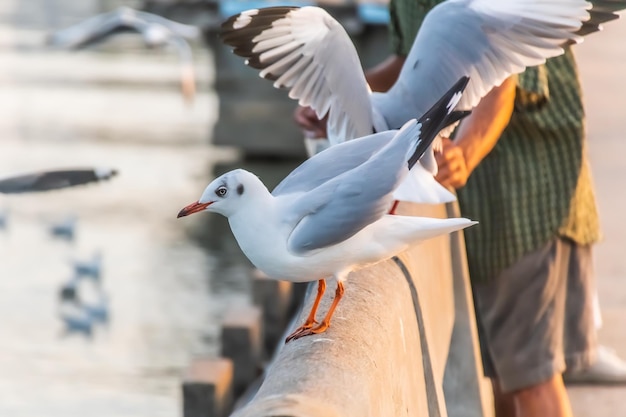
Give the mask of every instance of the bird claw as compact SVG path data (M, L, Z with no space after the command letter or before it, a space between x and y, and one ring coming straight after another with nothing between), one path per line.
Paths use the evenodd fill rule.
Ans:
M318 322L313 322L315 323L306 323L299 327L293 332L285 339L285 343L287 343L293 340L295 340L303 336L304 335L300 333L308 332L307 331L313 328L313 324Z
M285 343L289 343L289 342L303 337L321 333L325 332L329 326L323 323L318 326L314 328L312 324L304 324L298 328L286 338Z

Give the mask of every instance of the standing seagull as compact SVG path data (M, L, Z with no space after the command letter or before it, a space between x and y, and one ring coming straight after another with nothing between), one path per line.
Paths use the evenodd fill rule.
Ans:
M77 217L75 214L70 214L63 219L55 222L51 224L49 228L50 234L54 237L60 238L64 239L68 241L73 241L76 233Z
M101 282L102 270L102 258L103 260L102 252L99 250L94 253L90 259L80 260L76 259L72 260L71 264L72 263L75 275L79 277L86 277L91 279L96 285L100 286Z
M378 131L396 129L408 120L422 114L461 76L470 76L470 82L456 110L469 111L493 88L510 76L522 72L527 67L542 64L546 59L563 53L562 44L581 41L579 36L598 30L600 23L617 18L615 11L626 7L625 0L594 0L590 3L584 0L448 0L433 8L426 16L394 86L386 93L372 93L367 84L355 47L343 27L323 9L316 7L272 7L245 11L226 20L222 26L222 40L234 48L234 53L246 58L246 64L260 70L260 76L273 81L275 87L289 88L289 96L304 106L310 106L320 119L328 115L327 132L331 145ZM429 189L443 188L432 178L438 170L430 149L422 162L429 175L422 175L419 181L429 181ZM426 199L417 193L399 196L398 199L419 202L442 202L447 198L444 191L439 201ZM446 136L451 133L451 128L441 133ZM415 176L423 171L416 168Z
M270 193L264 185L254 174L240 169L226 173L209 184L198 201L183 208L178 217L204 211L216 212L228 218L231 229L242 250L255 266L270 277L297 282L318 281L318 294L306 322L287 338L287 342L303 336L324 332L328 327L334 311L344 292L344 280L353 271L389 258L426 239L465 228L476 223L464 218L440 219L390 215L386 214L393 203L393 193L434 138L446 118L460 98L467 79L462 79L417 122L411 119L398 131L388 131L353 140L331 147L307 160L293 171ZM336 294L331 306L319 326L314 327L316 311L325 289L325 277L334 276L337 281Z
M181 86L184 97L189 102L193 101L195 93L195 80L192 51L186 39L196 39L200 33L199 29L193 26L181 24L150 13L138 11L127 7L121 7L113 11L92 17L84 21L62 30L53 33L47 38L47 43L51 45L64 48L81 49L92 45L122 31L135 31L141 34L146 45L151 48L172 45L178 52L181 64Z
M62 336L67 336L73 333L79 333L91 339L93 332L93 321L88 311L85 307L78 294L77 287L78 279L75 277L67 283L62 286L59 295L59 300L58 313L59 317L64 324L64 328Z
M8 219L9 213L9 211L7 207L2 207L4 208L0 208L0 230L3 230L7 228Z

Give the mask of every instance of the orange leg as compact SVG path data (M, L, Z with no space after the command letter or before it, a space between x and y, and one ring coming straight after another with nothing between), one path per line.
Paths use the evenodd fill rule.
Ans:
M286 338L286 343L290 341L299 337L299 333L306 331L312 328L313 324L317 323L315 319L316 312L318 308L326 288L326 283L324 279L320 279L318 282L318 286L317 295L310 312L304 324L298 328Z
M297 339L309 335L322 333L326 331L330 325L330 321L333 314L338 304L344 293L344 286L342 282L338 282L335 297L326 315L322 321L318 326L314 328L304 329L297 334L290 336L290 339L288 341Z
M397 201L396 199L393 204L391 209L389 210L388 214L390 215L394 215L396 210L399 203L398 199Z

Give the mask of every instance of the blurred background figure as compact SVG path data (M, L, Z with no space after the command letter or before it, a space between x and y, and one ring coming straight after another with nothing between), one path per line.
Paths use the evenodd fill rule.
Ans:
M6 206L4 206L0 208L0 230L5 230L8 228L9 210Z
M109 298L103 288L99 275L97 280L94 276L82 274L76 271L71 279L62 285L59 295L59 300L61 304L68 302L72 302L80 305L80 317L86 317L84 322L88 321L92 324L97 324L108 325L110 320L109 303Z
M75 214L71 214L64 217L63 219L55 221L50 224L49 229L51 236L57 238L62 239L68 241L73 241L75 237L77 223L78 219Z
M60 296L58 314L64 326L62 332L62 336L65 337L75 333L80 334L89 339L93 337L92 323L92 319L88 311L82 303L77 292L77 283L75 278L69 282L63 285L60 291Z
M102 252L99 250L93 254L91 258L82 260L78 259L72 260L72 263L75 275L80 278L80 277L84 277L89 278L95 283L100 286L102 272Z

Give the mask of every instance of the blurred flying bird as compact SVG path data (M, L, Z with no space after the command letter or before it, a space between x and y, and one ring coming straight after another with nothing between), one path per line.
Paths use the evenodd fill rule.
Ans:
M157 15L132 9L127 7L120 7L118 9L89 18L77 24L50 34L47 39L47 44L61 48L82 49L104 40L110 36L125 31L134 31L139 33L148 47L161 47L169 45L173 46L178 52L181 65L181 86L183 95L188 102L192 102L195 94L195 80L192 51L186 39L195 39L200 35L200 31L196 27L175 22Z
M66 169L42 171L10 176L0 179L0 194L11 194L31 192L38 192L66 188L110 179L118 173L115 169L105 168L81 168L77 169Z

